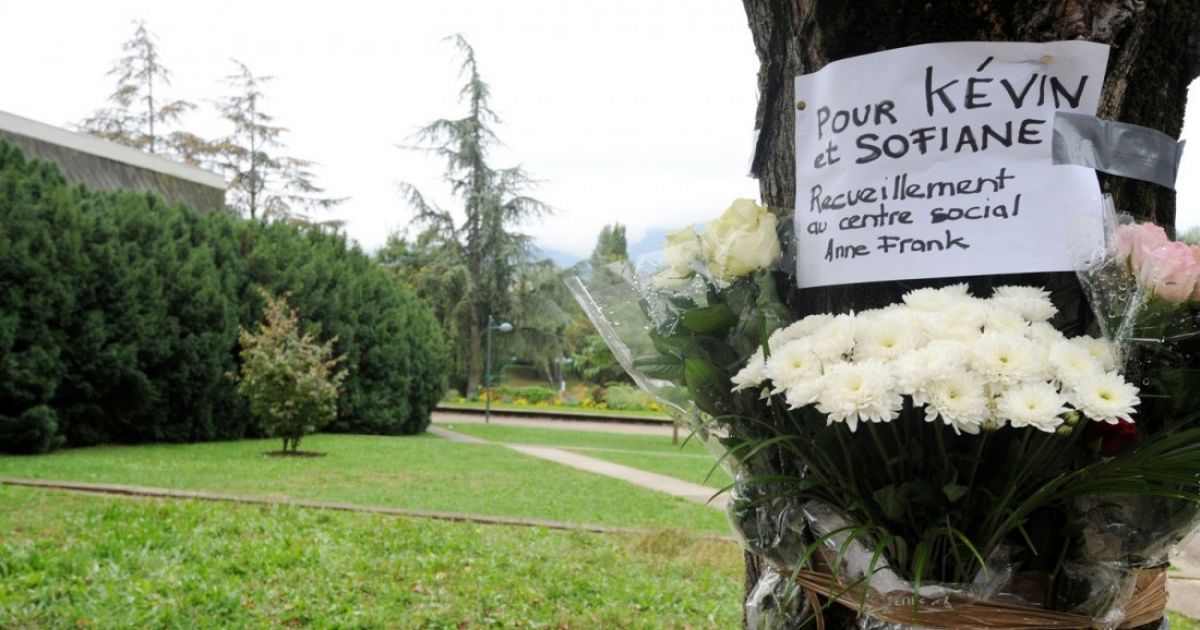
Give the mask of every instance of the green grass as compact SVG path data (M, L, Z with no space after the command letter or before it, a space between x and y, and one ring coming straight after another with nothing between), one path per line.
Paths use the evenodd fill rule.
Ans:
M1169 613L1170 623L1171 630L1200 630L1200 622L1182 616L1174 613Z
M632 435L569 430L569 428L549 429L507 426L497 424L449 423L444 426L458 432L493 441L520 444L555 446L571 450L593 457L647 471L674 477L718 489L725 487L731 480L723 469L712 470L715 459L697 439L685 440L686 434L681 437L681 444L672 444L669 436Z
M259 496L332 501L425 510L461 512L632 527L666 528L715 533L729 532L723 515L717 510L620 481L580 471L490 445L457 444L431 436L402 437L319 435L304 439L302 449L328 452L321 458L265 458L260 452L279 448L275 440L253 440L185 445L154 445L69 449L42 456L0 456L0 476L125 484Z
M698 440L685 440L687 433L681 430L680 444L672 444L670 436L625 434L574 430L569 422L563 422L563 428L545 428L510 426L501 424L457 423L438 423L457 432L497 442L590 449L611 449L674 454L687 454L707 457L707 451Z
M0 628L230 627L403 628L547 627L612 628L732 628L740 625L741 553L735 544L698 540L666 531L648 536L604 535L512 527L484 526L295 508L219 504L182 500L113 499L0 486L0 612Z
M670 416L664 412L643 410L603 410L578 406L548 406L520 405L502 402L493 402L491 407L493 411L517 411L524 413L552 415L562 413L602 417L639 418L661 420L665 423L671 422ZM444 401L438 404L438 409L449 410L462 409L481 410L485 409L485 402L465 401L448 402Z

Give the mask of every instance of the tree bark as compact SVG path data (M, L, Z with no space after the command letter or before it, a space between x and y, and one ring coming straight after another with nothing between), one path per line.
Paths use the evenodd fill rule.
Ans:
M793 79L796 75L816 72L829 62L847 57L923 43L953 41L1022 41L1089 40L1113 45L1098 113L1101 118L1143 125L1177 137L1182 127L1188 86L1200 71L1200 2L1192 0L852 0L743 0L760 65L756 128L759 132L751 173L759 179L762 201L774 208L795 208L794 117ZM795 290L786 298L799 314L870 309L896 301L913 286L934 286L967 281L979 295L995 283L1037 284L1049 287L1062 313L1055 322L1060 328L1081 329L1090 322L1090 313L1074 273L958 278L903 283L890 282ZM1175 218L1174 191L1153 184L1101 176L1102 189L1113 194L1118 209L1171 226ZM761 567L758 558L747 553L745 582L748 592L758 579ZM853 621L832 620L832 629Z

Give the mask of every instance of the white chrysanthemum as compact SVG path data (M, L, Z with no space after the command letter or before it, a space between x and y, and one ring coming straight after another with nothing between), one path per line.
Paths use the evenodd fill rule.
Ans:
M903 301L910 307L919 311L938 312L945 310L953 303L968 297L966 283L962 283L936 289L926 288L913 290L903 296Z
M820 377L823 370L823 360L814 352L811 341L807 338L791 341L772 352L770 358L766 360L763 375L773 383L772 393L778 393L785 390L802 386L805 381L811 381Z
M969 353L963 344L952 340L935 340L920 348L897 359L891 366L897 380L897 389L903 395L913 396L918 405L923 403L924 391L930 383L947 379L966 370L969 357Z
M1073 406L1092 420L1115 424L1122 420L1133 423L1131 416L1134 412L1134 407L1140 404L1138 388L1128 383L1116 371L1091 375L1083 379L1069 394L1069 400Z
M984 323L983 328L985 332L1001 332L1021 334L1028 334L1029 328L1029 323L1018 310L1009 307L1003 304L987 302L984 311Z
M882 422L891 421L897 417L903 404L902 396L894 388L894 377L886 364L877 360L870 360L859 363L845 363L832 366L827 369L817 401L817 410L826 415L828 423L845 422L853 433L859 421Z
M1117 369L1117 355L1113 344L1106 339L1087 336L1079 336L1070 339L1071 343L1075 344L1090 353L1093 357L1099 361L1105 371L1111 371Z
M759 348L748 360L746 364L731 380L736 386L731 390L735 392L760 386L766 378L765 371L766 364L762 348Z
M788 386L784 393L786 404L791 409L797 409L814 403L822 389L824 382L824 377L819 376L811 378L797 381Z
M981 335L988 312L986 301L967 296L949 302L943 310L936 312L925 312L922 321L922 326L930 339L951 339L970 344Z
M944 424L954 427L956 433L965 432L971 434L978 434L983 423L991 417L983 381L971 372L961 372L948 378L930 383L926 389L925 406L926 420L931 422L940 418Z
M773 349L781 346L791 341L807 337L833 320L834 316L827 314L817 314L808 316L772 333L768 339L769 347Z
M1044 379L1047 370L1043 358L1046 352L1024 336L1008 333L984 333L972 346L971 367L989 383L1000 385L1012 385L1027 381Z
M1074 389L1084 379L1104 372L1103 366L1093 355L1079 345L1066 341L1060 341L1051 346L1048 355L1048 360L1056 380L1063 385L1064 389Z
M1011 387L1004 391L997 401L997 414L1014 427L1033 427L1046 432L1053 432L1064 422L1060 416L1068 411L1063 397L1054 386L1044 382L1029 382Z
M1066 341L1066 337L1060 331L1050 324L1046 322L1035 322L1030 325L1028 333L1028 337L1037 344L1044 347L1050 347L1059 342Z
M1027 320L1031 322L1040 322L1048 320L1057 313L1057 309L1049 299L1049 292L1041 288L1024 286L1002 286L994 290L992 301L1018 312Z
M849 355L853 348L856 329L856 321L854 316L845 314L837 316L822 326L815 329L806 339L811 342L813 351L822 359L826 361L838 361Z
M887 361L894 360L915 350L926 341L919 321L906 309L878 311L874 314L865 318L860 313L856 333L853 358L857 361L876 359Z

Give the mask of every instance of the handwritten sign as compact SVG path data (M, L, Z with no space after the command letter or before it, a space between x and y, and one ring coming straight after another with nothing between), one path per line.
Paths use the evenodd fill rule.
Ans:
M1101 242L1100 193L1094 171L1083 167L1051 164L1051 147L1055 110L1096 114L1109 47L1099 44L1075 41L1043 43L968 42L921 45L841 60L795 80L797 189L796 193L797 283L801 287L906 279L1071 270L1068 240Z

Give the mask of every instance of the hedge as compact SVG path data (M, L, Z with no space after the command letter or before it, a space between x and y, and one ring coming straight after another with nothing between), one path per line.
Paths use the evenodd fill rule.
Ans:
M278 222L268 225L219 213L200 214L147 193L94 191L67 184L54 165L25 158L15 146L0 140L0 452L40 453L59 445L79 446L103 443L185 442L258 436L262 431L227 376L236 369L237 326L252 326L262 314L259 285L275 293L290 291L292 303L322 340L332 338L349 371L333 431L410 435L424 430L446 383L449 355L431 310L342 235Z

